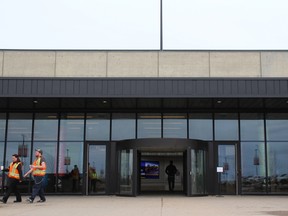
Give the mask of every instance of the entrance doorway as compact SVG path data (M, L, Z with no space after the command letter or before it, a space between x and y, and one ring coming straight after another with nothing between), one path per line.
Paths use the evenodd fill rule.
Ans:
M186 179L184 174L186 166L183 166L184 157L184 153L180 151L181 152L156 152L138 151L139 160L138 165L140 170L139 183L139 194L146 194L169 193L175 193L179 194L184 193L184 185L186 185ZM177 170L175 174L173 184L171 182L171 186L174 185L172 191L169 190L168 177L165 171L167 167L170 163L171 160L173 164Z
M107 159L106 161L107 155L107 145L104 143L98 142L100 143L94 142L87 142L86 147L86 154L85 159L86 157L85 170L85 176L83 176L84 183L85 187L84 186L85 194L88 195L104 194L106 193L107 185L107 163L106 165Z
M118 182L117 180L118 195L131 196L136 196L145 193L167 193L169 190L167 176L164 171L166 167L172 159L178 170L178 171L175 177L175 192L186 194L187 196L202 195L206 195L206 177L207 143L203 141L182 139L138 139L136 140L128 140L117 142ZM151 169L146 172L145 170Z
M237 154L238 148L238 142L217 142L217 165L218 167L222 167L222 172L218 173L218 193L225 195L225 194L230 195L234 195L238 194L238 189L239 175L238 177L239 170L239 166L237 157L238 153Z

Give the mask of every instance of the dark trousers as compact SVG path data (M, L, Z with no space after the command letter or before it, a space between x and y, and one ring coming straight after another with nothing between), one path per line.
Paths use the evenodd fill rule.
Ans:
M169 191L173 191L174 189L175 181L175 177L173 176L168 176Z
M18 188L19 180L12 178L8 178L8 188L3 198L4 201L6 202L8 199L10 195L10 194L14 192L14 193L16 197L16 201L22 201L21 196L21 195L18 190Z
M45 185L44 180L44 176L34 176L34 180L35 182L32 189L32 194L30 198L30 199L34 200L37 195L39 195L40 199L44 201L46 200L44 193L44 187Z

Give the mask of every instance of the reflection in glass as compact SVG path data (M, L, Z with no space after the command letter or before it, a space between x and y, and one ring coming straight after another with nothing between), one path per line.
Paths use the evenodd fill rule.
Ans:
M89 194L100 193L105 193L106 189L106 146L104 145L89 145L88 166L88 190Z
M6 114L2 113L0 113L0 142L5 140L5 136L6 124Z
M286 113L268 113L266 117L266 128L267 140L270 141L287 141L288 139L288 132L287 134L288 128L288 114Z
M201 150L196 150L192 149L191 152L191 162L192 182L192 188L191 186L192 192L191 190L192 195L197 195L204 194L206 193L205 188L205 166L206 168L205 161L205 151Z
M56 113L37 113L36 115L35 113L34 128L34 140L41 141L56 141L58 136L58 117Z
M268 156L267 154L268 170L268 191L274 193L279 193L288 192L288 165L287 161L288 155L288 143L286 142L268 142L267 145L267 150Z
M240 114L240 122L241 140L244 141L264 141L264 119L263 114L251 113Z
M76 164L79 169L79 171L81 179L84 179L82 178L83 172L83 142L60 142L59 150L59 154L58 175L58 181L57 183L58 187L58 191L63 192L72 192L73 186L73 182L71 176L71 172ZM79 190L81 190L82 185L82 181L80 181L79 186Z
M94 113L96 114L90 113L87 114L86 127L86 140L109 140L110 136L110 114L104 113Z
M242 194L253 193L258 193L265 192L266 190L266 186L265 179L266 175L265 168L265 149L264 142L241 142L241 150L242 184Z
M187 115L185 114L178 114L171 113L167 114L164 114L163 117L163 138L187 138Z
M60 128L60 140L71 141L83 141L84 137L84 114L78 113L80 114L67 113L69 114L63 114L61 115Z
M120 189L119 193L123 195L132 195L133 191L132 192L133 186L132 176L133 170L133 150L131 149L127 150L121 150L120 153L120 180L119 178L120 184Z
M137 129L137 134L138 138L161 138L161 114L159 113L154 113L148 114L142 113L138 115L138 117L137 124L138 122Z
M136 137L136 116L135 114L125 113L115 113L113 114L112 115L112 140L135 139Z
M220 175L220 180L221 184L220 191L221 189L221 194L236 194L236 160L235 149L235 145L219 145L218 148L218 167L223 167L223 171Z
M218 140L237 140L239 139L238 132L238 119L237 114L233 113L219 113L215 114L215 139Z
M42 149L43 153L43 157L45 158L46 162L46 167L47 165L46 171L46 175L47 179L46 184L46 189L45 187L46 192L55 192L56 180L56 163L57 157L56 159L57 151L57 142L35 142L34 145L34 149L38 149L38 148ZM35 159L35 156L33 154L32 161Z
M22 141L24 136L25 141L31 141L32 123L32 114L30 113L24 114L26 113L13 113L9 115L8 124L8 129L7 140L10 141Z
M208 140L212 140L213 138L213 123L212 114L190 114L189 117L189 138L192 139Z

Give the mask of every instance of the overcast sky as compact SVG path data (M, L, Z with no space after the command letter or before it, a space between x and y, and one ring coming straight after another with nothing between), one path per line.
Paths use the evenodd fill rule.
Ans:
M161 38L160 0L0 0L0 49L55 49L72 50L76 49L87 50L158 50L162 48L166 50L288 50L288 0L162 0L163 5L162 9L163 15L163 33Z

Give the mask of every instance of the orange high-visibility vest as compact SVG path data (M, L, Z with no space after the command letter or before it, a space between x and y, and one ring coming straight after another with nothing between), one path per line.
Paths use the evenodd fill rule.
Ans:
M20 163L20 162L12 164L14 163L12 161L10 164L8 176L10 178L14 178L18 180L20 179L20 176L19 172L17 168Z
M45 164L44 168L38 169L40 168L34 168L33 172L32 173L33 176L44 176L46 173L46 166ZM41 157L40 157L36 159L33 163L34 166L41 166L40 161L41 161Z

